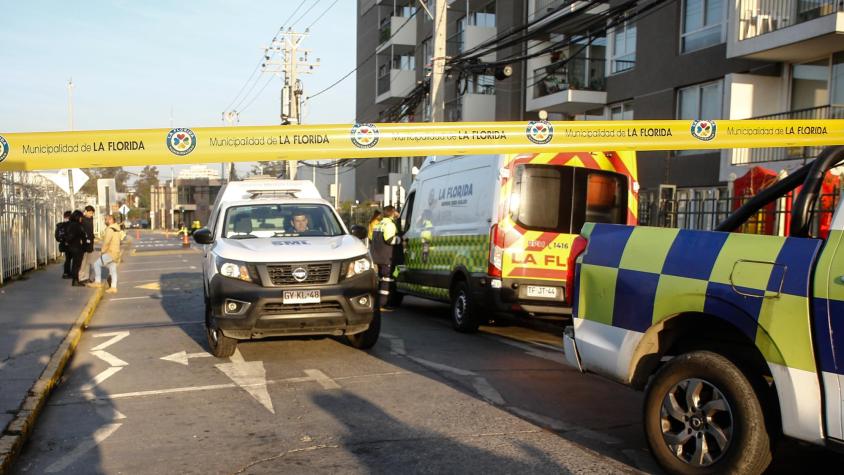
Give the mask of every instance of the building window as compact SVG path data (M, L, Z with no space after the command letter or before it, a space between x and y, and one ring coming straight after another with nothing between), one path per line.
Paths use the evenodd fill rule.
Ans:
M459 91L460 94L495 94L495 77L491 75L473 74L466 79L464 90Z
M635 23L626 23L624 25L613 29L608 32L609 53L608 57L610 74L614 74L629 70L633 68L635 64L636 48L636 34L637 32Z
M404 55L393 55L392 69L403 70L415 70L415 56L412 54L408 54Z
M633 101L625 101L607 106L607 117L611 120L633 120L634 116L633 111Z
M721 0L684 0L682 12L681 52L686 53L725 42L724 36L726 13L725 2Z
M432 62L433 52L432 38L428 37L427 39L423 40L421 47L422 51L423 68L427 70L427 69L431 67Z
M479 27L495 28L496 26L495 2L489 2L487 5L476 11L469 13L469 25Z
M678 101L677 118L680 119L694 120L701 119L720 119L722 115L723 91L722 80L706 83L685 88L678 90L677 103ZM698 150L686 150L684 151L678 151L676 155L689 155L703 152Z

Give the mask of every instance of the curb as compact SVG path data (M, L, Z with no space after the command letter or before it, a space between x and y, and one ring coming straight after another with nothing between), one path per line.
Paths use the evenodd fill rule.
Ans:
M91 297L71 328L68 333L52 356L46 367L30 389L26 398L22 403L15 417L0 436L0 475L7 473L33 429L36 421L48 398L61 377L68 361L72 356L84 331L87 327L104 293L104 288L99 288Z

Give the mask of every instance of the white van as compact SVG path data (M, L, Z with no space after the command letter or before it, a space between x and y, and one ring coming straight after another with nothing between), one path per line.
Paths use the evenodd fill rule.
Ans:
M234 353L238 340L288 335L345 335L352 346L363 349L372 347L379 337L380 317L377 301L377 278L367 248L361 240L367 231L363 228L354 230L357 236L350 234L334 208L320 196L313 183L306 181L259 179L228 183L218 194L208 226L194 232L195 241L204 246L203 266L206 328L209 347L215 356L226 357Z
M391 297L393 306L399 304L403 293L452 303L452 325L459 331L474 332L485 318L499 312L542 314L570 314L566 301L571 286L569 258L579 232L585 221L636 225L637 207L636 158L633 152L568 152L562 153L450 156L429 157L422 166L409 192L402 216L404 262L398 266L397 294Z

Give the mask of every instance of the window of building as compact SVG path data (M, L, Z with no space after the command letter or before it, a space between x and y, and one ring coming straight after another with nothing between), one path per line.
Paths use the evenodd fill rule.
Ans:
M422 59L424 62L423 64L425 68L429 68L431 66L433 54L433 48L432 39L433 38L429 37L423 41L421 46L422 50Z
M392 69L405 70L415 70L415 56L412 54L406 54L402 55L394 55L392 63Z
M485 27L494 28L496 24L495 2L489 2L487 5L476 11L469 13L469 25L479 27Z
M791 109L797 110L829 105L829 77L830 71L829 58L824 58L823 60L815 61L808 63L792 65Z
M607 117L611 120L633 120L634 116L633 111L633 101L626 101L624 102L612 104L607 107Z
M706 83L688 87L678 90L677 104L678 102L677 115L678 119L698 120L699 119L720 119L722 115L723 90L722 80ZM677 151L677 155L687 155L701 153L700 150Z
M844 105L844 52L838 52L833 55L832 62L831 89L831 105Z
M610 74L614 74L629 70L633 68L635 64L636 48L636 36L637 32L635 23L625 23L624 25L613 29L608 32L607 37L609 45L609 53L608 57Z
M473 74L466 81L466 89L462 93L477 94L495 94L495 77L491 75Z
M684 0L682 9L681 52L686 53L725 42L726 1L721 0Z

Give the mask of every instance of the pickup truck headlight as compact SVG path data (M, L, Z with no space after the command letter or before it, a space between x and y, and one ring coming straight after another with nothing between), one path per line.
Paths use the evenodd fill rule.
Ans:
M364 273L372 269L373 265L370 259L366 256L361 256L361 257L348 261L344 263L345 278L350 278Z
M248 266L244 263L217 258L217 267L220 274L226 277L240 280L248 282L253 282L253 272L251 272Z

